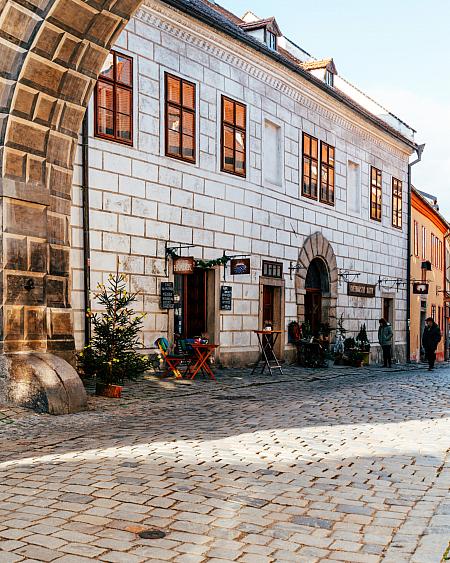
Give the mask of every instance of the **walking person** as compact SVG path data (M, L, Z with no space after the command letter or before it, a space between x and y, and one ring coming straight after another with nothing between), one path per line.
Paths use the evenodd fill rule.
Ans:
M391 326L383 317L379 321L378 339L379 343L382 348L383 354L384 367L392 368L392 353L393 331Z
M437 347L442 337L441 332L439 327L432 317L426 318L426 325L423 333L422 340L422 345L424 349L426 358L428 362L429 366L428 371L433 371L436 359L436 353Z

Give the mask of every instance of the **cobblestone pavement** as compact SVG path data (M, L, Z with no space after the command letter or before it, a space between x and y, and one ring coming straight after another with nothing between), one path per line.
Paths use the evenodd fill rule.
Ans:
M450 479L449 368L444 367L431 374L421 369L336 369L317 371L286 368L284 376L250 376L248 370L220 372L218 384L200 379L193 382L160 381L152 375L126 389L122 400L91 398L89 412L59 417L31 414L23 409L0 408L0 563L48 561L79 563L95 560L127 563L168 561L189 563L234 561L259 563L279 561L309 562L328 561L439 563L450 539ZM140 539L139 531L157 529L166 533L163 539Z

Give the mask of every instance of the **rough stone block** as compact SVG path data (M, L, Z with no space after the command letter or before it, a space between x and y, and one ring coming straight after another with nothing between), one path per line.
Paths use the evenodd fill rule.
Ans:
M26 172L26 178L27 182L40 184L41 185L45 185L46 173L45 159L29 154L27 155Z
M60 248L50 245L50 269L49 267L50 274L63 276L68 275L69 271L69 250L65 248Z
M14 340L23 339L24 333L24 307L10 307L6 306L5 309L5 339L12 339Z
M4 170L5 176L12 178L25 178L26 154L25 152L8 148L6 148L4 154Z
M62 310L54 309L50 311L49 335L52 339L56 339L64 337L70 337L73 333L73 327L71 311L67 310Z
M47 258L48 248L47 244L42 242L30 241L29 244L29 250L30 262L29 267L30 271L39 272L43 273L47 271L47 264L48 260Z
M44 303L44 282L43 277L39 277L33 274L25 275L8 274L6 277L6 301L8 304L27 305L40 305Z
M55 52L64 34L60 27L58 28L47 21L45 21L42 25L40 32L36 40L33 50L35 52L46 58L52 59Z
M58 278L47 277L46 283L47 305L49 307L65 307L67 302L66 280Z
M25 237L17 238L5 238L5 243L6 261L5 265L6 269L19 270L27 270L27 242Z
M45 308L27 308L25 312L25 334L27 340L43 340L46 334L45 319Z
M60 89L61 82L64 76L65 72L64 68L49 61L47 61L30 56L27 60L25 67L23 70L23 82L34 87L39 91L48 93L57 96Z

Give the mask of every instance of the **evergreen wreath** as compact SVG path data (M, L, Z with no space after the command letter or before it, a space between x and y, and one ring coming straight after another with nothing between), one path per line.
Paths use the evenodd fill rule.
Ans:
M206 260L199 259L195 259L195 266L199 268L205 269L209 269L221 265L225 265L233 258L224 254L222 257L216 259ZM174 259L180 258L175 249L173 248L167 248L167 255Z

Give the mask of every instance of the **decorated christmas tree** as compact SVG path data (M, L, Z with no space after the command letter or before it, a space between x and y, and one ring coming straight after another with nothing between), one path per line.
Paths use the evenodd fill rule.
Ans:
M88 313L91 319L93 334L90 343L79 356L79 363L81 368L86 376L95 376L98 380L107 385L113 385L122 383L124 379L134 379L148 369L151 364L149 358L137 352L142 345L139 339L139 333L142 328L144 314L136 314L130 306L136 301L136 293L127 292L126 275L117 273L109 275L107 284L99 284L95 296L99 304L105 309L100 313Z

